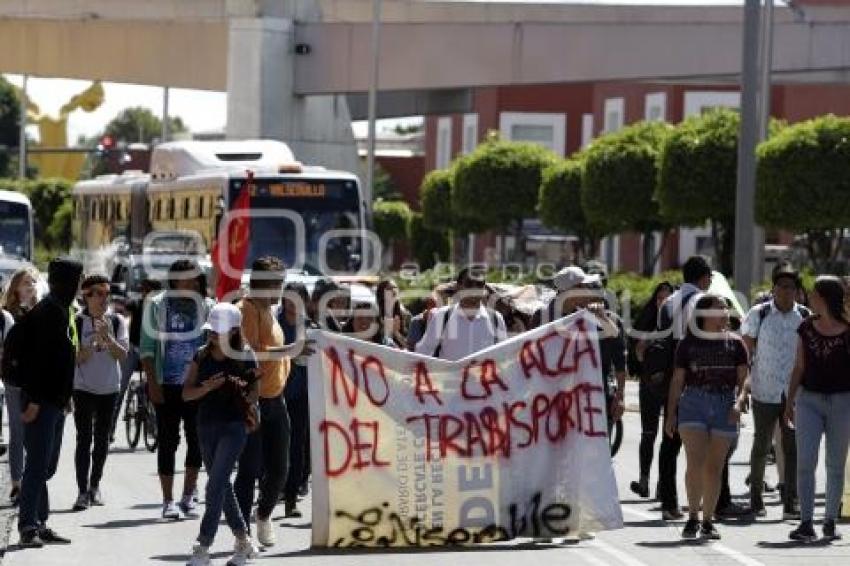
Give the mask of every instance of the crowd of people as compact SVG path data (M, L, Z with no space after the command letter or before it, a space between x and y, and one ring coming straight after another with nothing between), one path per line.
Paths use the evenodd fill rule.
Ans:
M236 541L230 564L243 565L277 540L271 513L282 502L287 517L299 517L298 500L306 494L310 474L307 358L314 353L304 331L319 328L447 360L458 360L517 334L585 309L596 320L609 421L622 417L627 374L638 376L641 421L640 472L630 489L642 498L650 498L650 475L660 426L656 493L664 520L685 520L677 492L677 462L682 445L685 449L687 513L682 538L720 539L714 519L745 514L764 518L765 467L770 451L775 450L785 517L801 521L790 537L803 542L814 540L815 471L821 438L826 436L827 500L823 530L825 538L835 539L850 432L850 382L841 372L850 365L850 331L844 315L844 284L835 277L821 277L805 299L799 274L786 264L773 271L773 289L740 320L730 316L728 299L708 292L713 272L704 258L693 257L683 265L683 285L660 284L632 327L626 328L614 311L603 268L566 267L553 277L554 296L530 313L487 283L482 266L471 266L418 301L415 316L403 305L398 285L391 279L381 280L370 300L352 299L350 287L320 278L310 293L302 283L286 282L284 264L276 257L262 257L253 262L248 289L238 301L218 303L208 296L206 276L191 259L173 262L165 282L145 281L140 300L120 305L111 301L109 280L99 275L83 275L83 265L66 258L52 261L48 270L49 295L38 301L35 289L37 273L25 269L11 277L2 302L3 379L9 422L10 499L20 507L18 525L22 548L71 542L49 527L48 481L57 469L66 415L72 413L76 430L77 512L108 501L100 488L122 401L133 374L140 370L157 413L157 468L162 498L161 518L198 517L198 473L206 469L204 508L190 564L207 565L222 513ZM747 509L732 502L727 465L737 445L741 414L752 410L755 427L749 480L751 504ZM175 493L176 457L181 441L185 443L182 490Z

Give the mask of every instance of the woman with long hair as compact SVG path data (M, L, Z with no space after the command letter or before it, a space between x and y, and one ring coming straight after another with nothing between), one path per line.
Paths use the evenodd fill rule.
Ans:
M184 400L198 403L198 433L204 465L207 471L206 505L190 564L194 566L204 566L211 563L209 549L213 543L222 513L236 538L234 555L229 564L244 564L258 552L251 540L245 518L238 505L231 480L231 476L248 437L248 429L257 424L253 419L257 414L249 408L256 406L258 394L257 364L250 349L245 348L241 332L242 314L236 306L229 303L219 303L212 308L204 329L208 331L208 342L198 350L188 368L182 395Z
M399 288L396 282L391 278L381 279L377 286L376 291L379 319L386 339L392 341L396 347L407 350L407 341L405 329L406 321L411 318L399 299Z
M363 301L358 301L352 306L351 317L344 325L341 332L364 341L395 348L399 347L384 331L375 305L369 302Z
M748 353L741 337L729 331L729 310L725 299L708 293L698 299L686 335L677 347L666 415L665 431L671 438L678 432L685 447L687 464L686 485L689 508L689 518L682 532L682 539L695 539L698 535L707 540L716 540L721 537L712 523L721 487L723 469L731 446L738 434L738 423L747 403L744 385L748 372ZM698 519L702 508L702 524Z
M642 367L643 357L648 342L646 338L649 333L656 330L659 311L664 302L674 291L673 285L667 281L658 284L649 300L644 305L630 335L629 341L631 346L630 351L633 355L629 360L632 373L640 376L639 389L639 398L641 425L641 438L639 446L640 473L639 480L631 482L631 491L643 498L648 498L650 493L649 486L650 471L654 455L654 448L661 416L667 397L667 381L664 374L644 372Z
M5 383L5 402L8 414L9 430L9 442L8 447L11 482L12 486L9 497L12 504L16 505L19 497L24 466L23 423L20 418L22 410L21 405L21 392L20 388ZM37 272L32 268L25 268L15 272L11 277L2 302L2 309L8 312L14 321L20 320L37 302ZM8 332L9 328L5 328L3 335Z
M823 532L825 540L841 538L835 529L843 493L845 465L850 437L850 329L845 313L845 289L839 277L823 276L817 279L808 305L815 314L800 324L796 359L789 389L785 413L786 422L794 424L797 447L797 473L798 495L800 501L801 523L790 535L791 540L810 542L817 538L813 526L815 491L815 477L821 438L826 437L826 502Z

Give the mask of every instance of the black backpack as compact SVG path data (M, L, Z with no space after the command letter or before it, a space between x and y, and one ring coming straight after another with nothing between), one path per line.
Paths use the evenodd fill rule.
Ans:
M673 337L672 325L675 321L671 320L671 327L661 330L671 330L665 336L652 340L646 348L642 365L643 373L642 378L658 395L665 395L672 376L675 359L675 351L679 341ZM694 292L683 298L681 306L682 316L690 300L700 293Z
M5 336L2 359L2 379L5 384L16 387L23 387L28 377L27 363L31 360L29 347L37 341L29 312L20 318L8 331Z

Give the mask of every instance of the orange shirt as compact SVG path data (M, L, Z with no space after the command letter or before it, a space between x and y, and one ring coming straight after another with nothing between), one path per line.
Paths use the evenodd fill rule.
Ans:
M284 334L282 329L269 308L259 308L249 297L237 303L243 315L241 329L245 340L261 359L263 352L272 347L279 347L284 345ZM290 369L290 361L288 357L274 360L259 360L259 369L261 376L259 392L261 398L273 398L282 394Z

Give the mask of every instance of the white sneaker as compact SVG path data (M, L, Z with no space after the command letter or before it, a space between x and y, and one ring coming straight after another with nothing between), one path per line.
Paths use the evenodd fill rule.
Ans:
M193 546L193 553L187 566L207 566L211 564L211 561L209 553L209 547L198 544Z
M276 539L271 518L263 520L258 517L256 523L257 539L260 544L267 547L275 545Z
M253 544L250 539L236 540L234 547L234 553L230 560L227 562L227 566L242 566L250 563L251 559L256 557L258 555L259 551Z
M173 501L167 501L163 503L162 514L162 519L180 519L180 512L176 506Z

